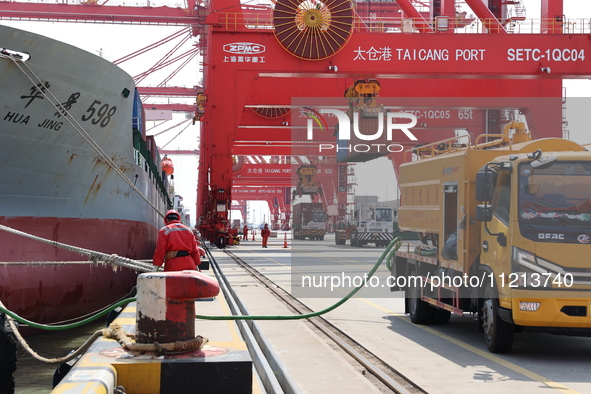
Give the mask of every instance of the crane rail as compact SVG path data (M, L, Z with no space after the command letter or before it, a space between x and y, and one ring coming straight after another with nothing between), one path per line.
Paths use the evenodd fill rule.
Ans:
M334 343L350 356L354 363L363 367L374 379L370 379L374 385L381 389L387 389L394 393L406 394L427 393L422 388L363 346L327 320L322 317L316 317L307 319L317 330L324 334L327 340ZM296 314L306 314L313 311L278 285L227 249L223 251L238 265L263 285Z

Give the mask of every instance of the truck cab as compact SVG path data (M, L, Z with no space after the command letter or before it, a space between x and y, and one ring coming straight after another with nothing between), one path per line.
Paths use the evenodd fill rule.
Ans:
M489 190L476 196L485 203L478 206L476 219L482 223L482 236L480 260L481 268L494 275L496 291L490 293L491 297L484 297L483 314L488 315L483 324L489 341L510 341L510 339L495 338L495 334L511 337L510 331L517 327L567 334L588 334L591 323L591 264L588 256L591 251L591 164L589 152L560 152L548 153L538 150L528 154L511 155L486 164L477 175L476 190ZM492 326L495 322L499 326L508 326L505 334Z
M485 343L491 352L500 353L511 351L515 332L539 331L569 335L591 335L591 182L591 153L582 146L571 141L555 138L514 142L505 135L488 136L493 141L473 144L451 139L414 149L416 160L400 165L401 204L398 217L401 230L420 232L423 246L400 248L391 267L392 278L403 277L392 290L404 290L406 299L406 310L415 324L446 323L451 313L461 315L471 312L478 317L478 329L484 332Z

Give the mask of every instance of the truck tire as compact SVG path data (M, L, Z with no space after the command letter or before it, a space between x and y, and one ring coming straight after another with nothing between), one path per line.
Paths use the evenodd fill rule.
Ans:
M484 299L482 311L482 320L485 342L489 351L493 353L506 353L511 351L514 335L514 324L503 321L498 314L499 306L498 296L494 288L487 286L484 293Z
M221 249L225 248L226 244L226 236L224 235L220 235L218 238L216 245L217 247Z
M409 313L411 321L415 324L427 324L431 321L432 313L432 309L429 304L424 301L420 300L420 287L414 286L409 286L409 293L408 297L409 307ZM417 277L417 273L414 269L408 277Z
M443 309L432 307L431 306L432 311L431 318L431 323L434 324L444 325L448 323L450 319L451 315L451 312Z

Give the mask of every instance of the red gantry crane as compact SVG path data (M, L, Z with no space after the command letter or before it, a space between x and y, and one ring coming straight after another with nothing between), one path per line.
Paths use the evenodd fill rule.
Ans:
M469 0L465 2L475 16L470 18L450 0L442 0L426 11L415 6L419 3L408 0L397 1L398 8L380 3L362 3L340 0L329 2L316 1L280 0L272 6L241 4L235 0L214 0L210 4L205 21L208 33L202 36L206 43L204 92L207 97L203 119L197 207L201 232L222 248L232 196L232 155L324 156L319 150L320 144L336 144L334 130L326 124L313 125L311 134L307 117L298 124L298 109L311 106L317 109L336 107L346 109L345 91L358 79L377 79L389 98L409 98L415 101L384 103L394 109L410 109L423 116L426 130L429 123L476 111L483 121L480 133L502 132L504 126L503 111L510 109L530 114L530 129L534 138L556 136L562 132L561 99L563 78L588 78L591 74L590 46L587 28L564 23L562 0L542 0L542 22L532 30L520 31L517 23L522 18L507 12L513 2ZM390 140L403 146L442 139L441 133L425 134L416 142L399 133ZM452 103L445 100L426 102L420 98L451 98L459 98ZM460 100L466 98L510 98L496 101ZM399 165L401 152L387 152ZM273 117L265 116L264 111L273 111ZM324 155L335 156L335 148ZM442 126L458 126L451 123Z
M271 5L240 4L239 0L212 0L205 6L189 1L186 8L110 6L93 2L78 5L6 2L0 4L0 18L189 26L191 36L199 36L199 49L204 57L204 86L191 90L198 97L194 121L201 121L200 157L197 212L199 228L204 236L222 248L225 244L225 234L228 229L234 182L238 182L233 170L233 156L278 156L307 158L307 162L336 160L346 168L351 155L338 159L338 137L348 136L334 129L335 125L344 126L328 109L347 111L346 91L358 81L378 80L381 90L379 100L386 111L407 111L416 117L418 123L412 128L416 141L396 130L386 142L403 148L440 139L453 134L458 127L467 129L472 136L483 133L501 133L510 120L504 113L509 110L528 115L528 126L534 138L557 136L562 132L562 78L589 78L591 74L589 24L564 21L563 0L541 0L541 21L537 24L520 25L524 18L519 0L465 0L465 6L454 0L441 0L430 5L415 0L399 0L393 3L307 0L280 0ZM403 160L401 151L387 151L396 166ZM362 148L371 143L350 139L349 149ZM171 56L151 67L154 71L177 58ZM167 89L168 96L183 92ZM157 91L147 89L143 94L154 95ZM293 177L289 187L297 186ZM490 101L479 98L503 98Z

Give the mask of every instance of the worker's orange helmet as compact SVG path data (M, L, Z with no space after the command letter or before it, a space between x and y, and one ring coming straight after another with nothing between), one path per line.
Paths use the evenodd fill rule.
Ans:
M176 220L180 220L180 216L178 212L174 210L168 210L166 214L164 219L165 223L167 223Z

